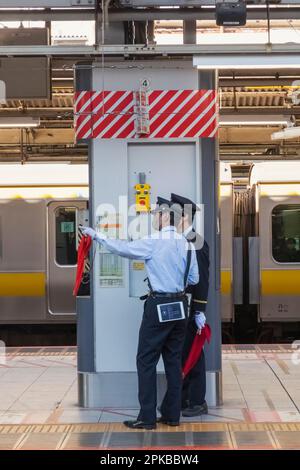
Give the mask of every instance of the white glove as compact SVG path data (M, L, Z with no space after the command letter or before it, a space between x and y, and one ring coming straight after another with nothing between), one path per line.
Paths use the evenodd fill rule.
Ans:
M82 231L83 235L88 236L90 236L92 239L93 240L96 238L97 234L97 233L94 229L89 227L85 227Z
M195 314L195 322L198 329L199 330L201 331L203 327L204 327L206 322L206 318L203 312L198 312L198 310Z

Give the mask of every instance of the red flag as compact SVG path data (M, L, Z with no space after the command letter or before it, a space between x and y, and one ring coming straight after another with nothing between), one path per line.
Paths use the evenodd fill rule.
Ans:
M92 242L92 240L90 236L83 236L81 240L78 248L77 259L77 268L75 285L73 291L73 295L76 296L79 290L82 280L85 262L86 257L87 258Z
M205 341L207 340L209 344L211 337L211 329L209 325L205 324L201 331L201 334L196 334L189 354L182 371L183 378L185 378L189 372L190 372L197 362L201 354Z

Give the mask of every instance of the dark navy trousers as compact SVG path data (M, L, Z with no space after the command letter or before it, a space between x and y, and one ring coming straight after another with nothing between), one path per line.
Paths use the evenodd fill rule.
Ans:
M157 308L158 304L173 302L175 299L157 298L150 297L146 301L144 305L144 312L139 334L139 339L137 357L137 364L140 410L138 419L153 425L156 421L157 393L157 377L156 370L157 364L161 355L163 360L165 369L167 384L167 392L162 405L162 414L167 420L174 421L179 421L181 410L182 376L182 353L185 335L186 325L186 320L171 321L163 323L159 323ZM185 314L187 318L187 300L184 298Z

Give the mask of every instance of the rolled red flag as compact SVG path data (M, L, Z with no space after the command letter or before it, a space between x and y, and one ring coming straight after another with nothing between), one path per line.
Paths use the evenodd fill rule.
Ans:
M76 296L78 293L82 280L84 270L85 260L88 256L90 248L92 244L92 240L90 236L83 236L81 240L78 248L77 259L77 267L76 278L74 287L73 291L73 295Z
M201 354L204 345L206 341L210 342L211 336L211 329L209 325L205 324L201 331L200 335L196 334L189 354L183 368L182 373L184 379L187 375L193 368L197 362Z

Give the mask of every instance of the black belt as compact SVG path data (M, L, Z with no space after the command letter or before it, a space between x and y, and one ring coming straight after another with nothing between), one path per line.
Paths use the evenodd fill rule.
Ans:
M150 291L149 293L139 297L141 301L142 300L145 300L149 298L149 297L156 298L167 298L174 299L183 298L186 296L186 292L184 291L179 292L175 293L166 293L162 292Z
M184 291L175 293L165 293L153 291L153 292L150 293L150 296L157 298L157 297L174 299L181 298L185 296L185 292Z

